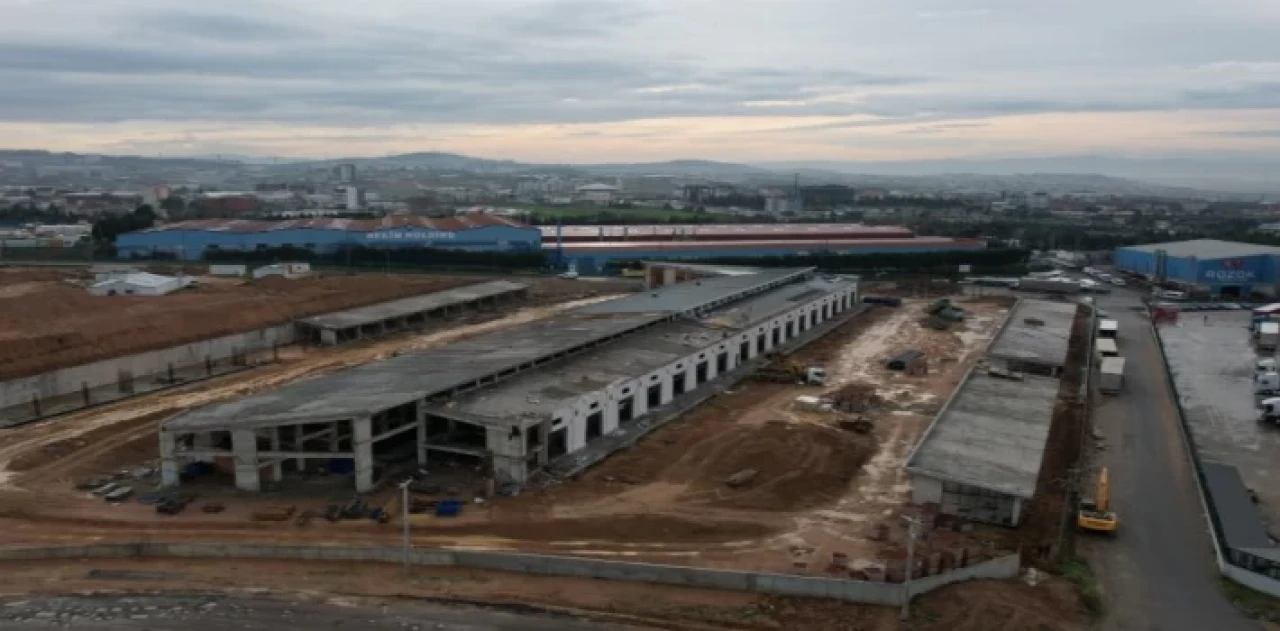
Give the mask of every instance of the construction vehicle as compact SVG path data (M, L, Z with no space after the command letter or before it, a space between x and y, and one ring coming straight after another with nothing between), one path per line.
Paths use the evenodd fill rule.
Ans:
M1254 393L1258 395L1273 395L1280 394L1280 373L1273 371L1256 373L1254 379Z
M1080 500L1078 509L1077 526L1083 530L1111 534L1115 533L1118 527L1118 519L1116 513L1111 510L1109 500L1109 477L1107 468L1103 467L1099 470L1092 499L1085 497Z
M775 358L774 360L757 370L753 376L756 380L780 383L797 383L805 385L825 385L827 378L827 374L824 368L817 366L805 366L793 361L787 361Z
M1280 397L1271 397L1263 400L1260 405L1259 420L1261 422L1280 423Z

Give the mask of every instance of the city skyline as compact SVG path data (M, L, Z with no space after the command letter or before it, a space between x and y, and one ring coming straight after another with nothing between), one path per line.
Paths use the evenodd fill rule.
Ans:
M1132 0L1121 7L1096 0L1070 2L810 1L789 2L518 0L484 3L382 1L367 5L294 0L234 1L196 10L144 0L0 0L0 76L17 88L0 97L0 134L8 147L108 153L306 157L372 156L417 151L443 151L535 162L620 162L696 158L744 162L799 160L895 160L1094 154L1154 157L1205 154L1280 156L1280 51L1269 38L1280 26L1280 6L1255 0L1228 0L1206 6L1192 0Z

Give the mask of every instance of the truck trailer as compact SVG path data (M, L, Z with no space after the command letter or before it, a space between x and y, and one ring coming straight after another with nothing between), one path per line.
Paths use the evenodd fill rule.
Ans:
M1039 291L1048 293L1065 294L1079 294L1082 290L1081 285L1077 282L1067 278L1042 278L1024 277L1018 281L1017 289L1028 291Z
M1115 340L1118 336L1118 322L1114 319L1103 319L1099 321L1098 328L1098 338Z
M1275 350L1280 339L1280 322L1266 321L1258 324L1256 336L1256 345L1259 350Z
M1099 390L1105 394L1118 394L1122 389L1124 378L1124 374L1125 358L1116 356L1118 357L1107 357L1102 360L1100 371Z

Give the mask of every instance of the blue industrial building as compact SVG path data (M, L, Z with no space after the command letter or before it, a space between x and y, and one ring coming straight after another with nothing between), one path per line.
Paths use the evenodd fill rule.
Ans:
M348 247L396 248L423 247L470 251L538 251L543 237L538 229L501 217L481 213L441 218L395 216L366 220L334 219L304 219L284 221L265 221L220 219L177 222L121 235L117 238L116 247L119 258L145 257L160 254L170 254L183 260L199 260L209 251L250 251L282 247L304 248L320 254L330 254Z
M1277 269L1280 264L1280 248L1267 246L1207 239L1117 248L1114 253L1114 265L1120 270L1143 275L1155 282L1179 285L1189 290L1204 292L1214 296L1242 297L1254 294L1275 297L1278 278Z

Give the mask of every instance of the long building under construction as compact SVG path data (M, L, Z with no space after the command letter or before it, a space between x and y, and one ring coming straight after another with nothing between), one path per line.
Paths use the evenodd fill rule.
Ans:
M175 486L186 463L204 460L233 471L237 488L250 491L308 470L308 462L341 463L353 473L356 491L370 491L399 465L425 465L432 455L471 458L484 463L498 483L524 483L532 473L570 458L649 415L676 408L682 402L704 395L716 380L749 361L831 326L859 302L855 278L819 275L811 268L703 278L571 310L556 316L303 381L246 398L193 410L164 421L160 433L163 482Z

